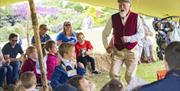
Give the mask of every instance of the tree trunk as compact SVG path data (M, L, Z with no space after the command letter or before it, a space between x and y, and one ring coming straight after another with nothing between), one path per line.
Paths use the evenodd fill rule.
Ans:
M38 21L37 16L35 11L35 7L34 0L28 0L29 2L29 3L31 14L32 21L34 33L35 40L35 44L38 52L38 57L40 66L41 74L41 78L43 89L43 91L48 91L47 78L46 77L45 68L43 62L42 50L40 49L42 49L41 46L40 38L38 28Z

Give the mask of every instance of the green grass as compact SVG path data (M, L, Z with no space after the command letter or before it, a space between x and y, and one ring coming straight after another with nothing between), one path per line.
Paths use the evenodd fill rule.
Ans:
M148 82L152 82L156 80L157 80L157 76L156 72L159 70L164 69L164 65L162 61L159 61L154 63L148 64L140 64L138 67L137 73L136 75L141 78ZM106 83L110 80L108 72L104 72L106 73L101 73L103 74L96 75L92 78L94 83L95 83L96 87L96 91L100 91L100 90L105 84ZM124 75L125 69L122 69L121 75L123 76L121 77L125 84Z

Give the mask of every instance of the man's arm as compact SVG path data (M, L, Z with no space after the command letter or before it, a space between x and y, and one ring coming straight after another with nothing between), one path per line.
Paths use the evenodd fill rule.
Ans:
M102 37L104 48L108 48L108 36L110 35L112 28L112 19L110 18L107 23L102 33Z
M6 63L10 63L10 56L8 51L6 50L8 50L6 44L2 49L2 53L4 57L4 59Z
M22 55L20 57L16 58L18 61L23 61L24 59L23 60L24 56L24 53L22 48L19 44L19 53Z
M126 42L130 42L131 43L141 41L141 39L143 39L145 35L144 31L144 27L143 26L142 21L138 15L137 28L137 33L131 36L125 36L124 35Z
M145 23L144 27L145 37L148 36L153 36L153 33L147 25Z
M108 46L112 48L113 48L114 44L114 35L113 35L110 41Z

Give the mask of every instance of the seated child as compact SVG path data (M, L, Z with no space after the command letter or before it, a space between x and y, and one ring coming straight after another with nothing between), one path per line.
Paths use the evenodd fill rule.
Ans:
M86 71L86 70L83 65L82 63L77 63L77 64L76 66L76 61L73 61L72 57L73 58L75 56L74 45L69 43L64 43L60 45L58 51L59 53L62 57L60 64L57 66L56 67L53 74L51 78L51 85L54 90L58 85L63 84L70 78L75 75L83 75L81 76L85 75Z
M48 51L46 64L47 66L47 79L50 80L55 68L58 64L58 60L60 60L58 58L56 44L55 42L51 40L52 41L48 41L45 46L46 50Z
M22 85L26 90L27 91L37 91L39 90L34 88L36 88L37 81L36 83L36 77L34 73L35 72L27 71L23 73L22 73L20 77L20 81ZM21 88L22 88L22 87L21 86Z
M37 82L40 83L41 83L41 78L39 74L38 74L36 69L36 65L38 58L37 51L35 47L32 46L27 48L25 56L28 56L24 58L26 58L26 59L22 66L21 70L21 74L22 73L29 71L33 71L36 76Z
M77 76L73 76L72 78L67 81L67 83L73 86L78 90L76 91L96 91L95 86L92 82L88 81L85 77L78 75Z
M112 80L105 84L101 90L99 91L123 91L123 86L121 82L120 82L116 79L112 79Z
M29 71L22 73L21 77L20 78L19 84L16 89L16 91L44 91L42 87L36 87L37 83L35 74L33 72ZM52 91L51 87L49 85L48 87L48 91ZM25 90L22 89L25 88Z
M75 45L75 49L77 61L78 62L84 63L83 64L85 67L86 68L88 62L90 62L91 63L91 67L92 73L97 74L101 73L97 71L96 70L95 65L95 61L93 57L91 56L93 47L90 42L90 41L84 39L84 34L81 32L76 34L77 39L77 43Z

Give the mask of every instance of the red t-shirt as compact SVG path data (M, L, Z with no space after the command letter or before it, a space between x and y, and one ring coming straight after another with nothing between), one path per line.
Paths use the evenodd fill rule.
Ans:
M85 40L84 44L80 44L78 41L75 45L75 48L76 58L80 55L80 51L83 50L89 51L87 50L89 49L93 49L92 45L91 45L90 41Z

